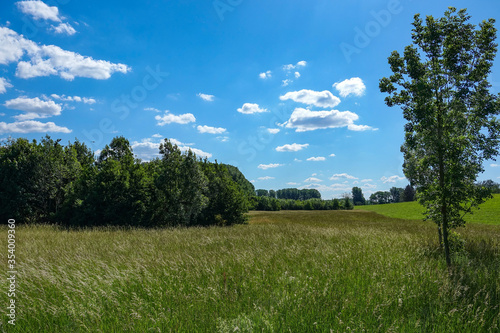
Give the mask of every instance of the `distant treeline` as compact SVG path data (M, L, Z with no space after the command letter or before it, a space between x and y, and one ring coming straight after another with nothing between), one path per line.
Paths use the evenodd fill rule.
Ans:
M270 190L260 189L256 190L256 195L259 197L267 197L281 199L302 200L300 201L311 199L321 199L321 193L316 189L305 189L289 188L284 189L276 190Z
M353 209L353 204L349 198L328 200L324 200L316 198L303 200L281 199L265 196L251 197L251 206L253 210L268 211L291 210L340 210L338 209L348 210Z
M4 224L10 219L26 223L55 223L67 226L86 226L117 225L150 227L163 226L192 226L227 225L243 223L255 190L236 167L199 160L190 150L183 152L166 139L159 147L160 158L145 162L135 158L129 141L123 137L114 138L100 153L98 157L83 143L77 140L64 146L47 136L39 142L22 139L10 140L0 147L0 218Z

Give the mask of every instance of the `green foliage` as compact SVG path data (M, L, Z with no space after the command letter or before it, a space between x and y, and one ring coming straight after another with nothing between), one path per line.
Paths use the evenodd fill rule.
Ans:
M468 22L470 18L465 10L450 8L440 20L428 15L424 23L419 14L415 15L413 34L413 45L406 46L403 57L395 50L388 59L393 75L380 81L380 90L389 94L385 100L388 106L401 105L406 122L405 129L405 142L401 149L404 154L404 174L416 188L419 200L426 208L427 217L438 225L439 236L443 235L447 264L451 265L448 244L448 229L465 225L463 216L488 198L490 193L477 187L474 183L479 173L483 171L483 161L497 157L500 138L500 121L494 116L499 114L500 106L498 95L490 94L488 78L497 51L496 32L493 18L481 23L478 28Z
M82 167L77 158L77 152L71 147L64 147L59 144L60 140L54 141L48 135L38 143L35 139L31 142L25 139L9 140L4 146L0 147L0 216L4 222L9 218L13 218L20 222L48 222L59 212L66 194L71 191L72 185L81 172Z
M240 224L245 222L244 213L248 212L248 188L242 187L234 181L226 165L215 163L211 163L206 160L201 164L201 168L208 182L205 194L208 200L208 204L203 209L198 220L198 224L207 226L215 224L220 225L225 225Z
M352 189L352 193L353 201L354 205L365 205L366 203L366 201L362 192L362 189L358 187L353 187Z
M101 152L96 162L92 152L82 143L77 140L64 147L47 136L38 143L23 139L11 140L0 147L0 216L4 222L11 217L22 223L53 222L68 226L136 226L147 227L162 226L227 225L245 222L244 214L248 209L248 199L254 188L236 168L199 161L190 150L184 153L166 139L160 146L161 159L145 162L135 159L129 141L123 137L116 137Z

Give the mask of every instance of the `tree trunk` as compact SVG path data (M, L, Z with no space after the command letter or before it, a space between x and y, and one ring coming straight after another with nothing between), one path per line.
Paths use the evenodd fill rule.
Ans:
M438 225L438 229L439 245L441 249L443 246L443 241L442 232L441 225Z

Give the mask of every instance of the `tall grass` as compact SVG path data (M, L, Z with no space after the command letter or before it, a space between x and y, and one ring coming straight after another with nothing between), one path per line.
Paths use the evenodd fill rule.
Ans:
M251 212L250 224L224 228L166 229L162 230L119 229L63 230L49 226L28 226L18 228L16 248L18 257L17 322L15 328L8 325L5 313L0 320L2 330L12 332L314 332L378 331L387 332L497 332L500 328L500 227L474 224L461 232L466 241L466 251L454 256L455 267L450 275L438 249L436 227L430 223L392 219L369 212L319 211L282 211L278 212ZM0 230L0 266L6 273L6 228ZM0 304L8 304L7 294L1 292ZM4 279L2 286L6 291L7 283Z

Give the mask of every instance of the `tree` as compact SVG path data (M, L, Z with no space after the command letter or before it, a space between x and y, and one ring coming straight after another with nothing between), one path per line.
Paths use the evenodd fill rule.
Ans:
M390 201L394 203L396 203L400 202L403 194L404 190L403 188L392 187L390 190L390 197L391 195Z
M417 189L418 200L426 207L426 216L437 224L440 244L443 244L447 266L451 266L449 239L449 229L465 225L464 215L486 200L488 192L474 185L479 173L483 172L483 161L497 157L500 137L500 121L494 116L499 114L499 96L490 93L488 77L497 51L495 21L491 19L484 21L477 27L468 22L470 18L465 9L458 11L451 7L440 20L428 15L424 23L419 14L414 17L412 38L413 44L406 47L402 56L395 50L388 59L393 75L380 81L380 91L390 94L385 99L387 106L401 106L407 123L405 127L405 141L401 148L404 155L404 174Z
M353 187L352 190L352 196L354 204L355 205L365 205L366 203L366 201L362 192L362 189L358 187Z
M262 189L257 189L256 191L256 195L259 197L268 197L269 195L269 194L268 190Z
M402 201L404 202L408 202L416 200L415 199L415 192L414 188L410 185L407 185L404 190L402 197Z

